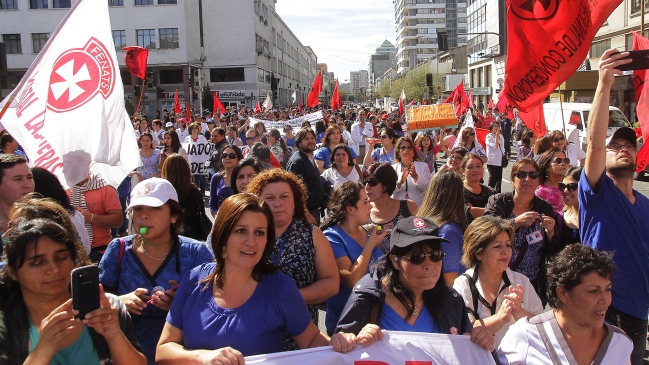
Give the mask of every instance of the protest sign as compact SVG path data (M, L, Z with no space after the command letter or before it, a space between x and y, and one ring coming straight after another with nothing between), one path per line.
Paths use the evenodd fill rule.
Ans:
M444 127L457 127L458 123L453 104L449 103L441 104L425 105L407 108L407 114L408 132L414 132L422 130L429 130Z
M197 142L183 143L182 146L187 151L188 155L188 160L192 174L207 174L207 170L208 168L207 163L211 155L212 149L212 145L208 142L203 142L199 141Z
M270 129L274 128L279 130L282 135L284 134L283 127L287 125L291 126L294 132L302 128L302 123L307 121L311 124L311 128L315 130L315 124L318 120L322 120L323 116L322 111L317 111L319 112L310 113L300 117L287 120L288 121L282 121L278 120L272 121L253 118L249 118L249 126L251 127L255 125L256 123L261 122L266 126L266 129Z
M457 365L478 364L482 365L495 364L494 360L489 352L472 343L469 336L419 333L411 332L384 331L384 338L368 347L358 346L347 354L336 353L331 346L312 349L246 357L245 362L249 365L255 364L274 365L294 364L311 365Z

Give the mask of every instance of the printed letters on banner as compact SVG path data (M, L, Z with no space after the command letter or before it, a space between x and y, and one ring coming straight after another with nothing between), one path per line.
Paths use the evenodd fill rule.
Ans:
M207 174L208 165L207 167L206 164L211 156L212 148L211 150L212 145L208 142L193 142L189 143L182 143L183 148L187 151L188 155L188 160L192 174Z
M274 128L279 130L282 135L284 134L283 126L290 125L295 133L298 130L302 128L302 122L308 121L311 125L312 129L315 129L315 123L318 121L323 119L322 111L317 111L319 112L310 113L300 117L287 120L288 121L278 121L280 120L272 121L253 118L249 118L249 125L253 125L259 122L261 122L265 125L268 130Z
M445 104L440 104L410 107L407 110L408 131L413 132L423 130L428 130L443 127L457 127L458 121L455 113L454 104L447 103Z

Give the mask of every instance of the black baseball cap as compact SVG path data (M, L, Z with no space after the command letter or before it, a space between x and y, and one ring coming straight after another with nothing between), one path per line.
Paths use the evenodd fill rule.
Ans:
M439 237L439 228L435 223L428 219L422 217L412 216L398 221L391 234L390 241L390 251L395 247L406 247L418 242L426 240L436 240L450 242L447 239Z
M629 142L635 147L637 146L636 136L635 132L632 128L628 127L620 127L609 137L606 140L606 146L608 146L612 140L618 138L627 140Z

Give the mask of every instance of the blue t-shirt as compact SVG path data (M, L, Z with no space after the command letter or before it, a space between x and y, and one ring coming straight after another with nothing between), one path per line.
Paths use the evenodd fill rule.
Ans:
M222 173L218 173L213 175L210 181L210 193L209 206L212 213L218 210L223 201L232 195L232 188L225 185L225 180Z
M331 155L331 151L329 147L325 146L324 146L320 148L314 153L314 158L315 160L324 161L324 169L325 169L329 168L331 164L330 159ZM355 151L354 150L350 148L351 155L352 159L356 159L357 155Z
M290 147L294 147L295 145L295 137L288 139L285 140L286 145Z
M432 316L424 304L413 326L408 323L395 312L393 308L386 304L383 306L383 310L377 324L382 329L393 331L421 332L424 333L439 333L439 329L435 324Z
M394 161L394 156L395 148L394 148L386 155L383 148L377 148L372 151L371 155L375 162L385 162L391 165Z
M323 232L331 245L334 253L335 259L342 257L348 257L353 264L356 261L362 252L363 248L339 226L332 226ZM344 286L341 281L338 294L326 300L327 305L326 318L327 333L333 333L335 329L343 309L351 293L351 289ZM379 262L384 255L379 246L373 249L368 267L367 274L372 265Z
M463 231L457 222L452 221L442 225L439 229L439 236L448 240L451 242L442 242L442 249L445 254L443 261L443 273L449 273L456 272L461 275L466 270L461 263L461 259L463 254Z
M83 325L82 333L77 340L70 345L59 350L52 358L49 365L98 365L101 363L97 352L92 341L92 338L87 326ZM29 353L31 353L36 347L40 338L40 333L29 318L29 332L30 348Z
M204 243L180 235L180 246L178 250L180 273L176 269L176 261L178 257L172 248L165 260L154 274L150 275L133 250L133 236L123 237L125 245L121 265L117 264L121 246L120 239L115 239L109 244L99 265L100 281L106 288L116 288L115 295L122 295L132 292L138 288L146 288L150 293L155 286L161 286L166 289L170 288L169 280L175 280L179 282L185 273L197 266L204 263L213 261L213 256ZM165 323L166 312L153 305L149 305L143 310L141 315L130 313L136 337L142 348L149 363L154 363L156 346Z
M614 184L613 180L604 173L598 187L598 191L594 191L589 185L583 172L580 179L578 197L580 206L579 213L581 242L585 245L603 251L614 251L613 259L617 267L612 284L612 306L625 313L644 320L649 316L649 231L647 221L649 214L649 199L635 190L633 191L636 198L635 205L631 203Z
M311 323L311 316L301 294L293 280L279 271L261 278L251 297L240 307L232 309L220 308L214 300L212 284L207 285L198 282L215 270L216 263L207 263L195 268L184 276L167 317L167 323L183 331L183 346L188 350L199 349L213 350L230 346L239 351L245 356L278 352L282 350L283 333L287 333L291 336L301 335Z

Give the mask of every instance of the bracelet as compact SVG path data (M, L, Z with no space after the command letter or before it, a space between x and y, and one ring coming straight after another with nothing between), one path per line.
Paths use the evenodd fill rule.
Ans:
M92 224L94 219L94 213L91 213L91 218L89 223Z

